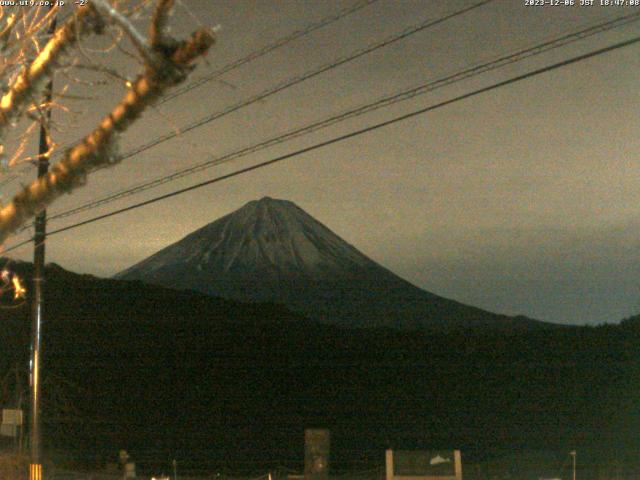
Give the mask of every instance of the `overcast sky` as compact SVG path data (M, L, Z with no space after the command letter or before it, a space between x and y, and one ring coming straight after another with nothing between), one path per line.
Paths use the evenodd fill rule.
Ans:
M108 277L247 202L265 195L291 200L376 261L427 291L496 312L518 314L560 323L593 324L616 321L640 311L640 166L637 160L640 144L639 45L635 45L496 90L246 175L49 238L46 258L74 271ZM525 6L525 0L498 0L332 70L147 151L110 170L94 174L84 189L62 199L49 210L53 213L228 152L339 112L607 19L634 12L634 8L591 6ZM124 151L294 77L416 24L475 3L469 0L434 1L380 0L359 11L150 111L121 141ZM172 21L177 35L203 24L221 26L219 41L193 75L196 79L348 6L354 1L184 0ZM506 78L638 35L639 21L332 127L109 205L50 224L53 229L177 189L455 96ZM100 91L100 99L73 105L84 114L59 140L72 140L83 134L121 93L116 83ZM124 60L111 51L101 59L133 75ZM5 202L20 184L15 181L2 189ZM30 247L10 253L14 258L31 259ZM27 237L23 234L8 241L7 246ZM35 174L32 170L20 180L26 182Z

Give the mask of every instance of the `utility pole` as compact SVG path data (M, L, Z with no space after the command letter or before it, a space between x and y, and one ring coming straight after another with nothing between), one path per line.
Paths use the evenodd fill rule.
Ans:
M43 290L45 278L44 266L45 262L46 214L46 210L42 210L35 216L34 254L33 289L31 316L30 382L31 398L30 433L30 467L29 476L30 480L43 480L41 442L41 414L40 410L41 396L41 382L42 360L41 345L43 314ZM38 167L38 178L42 177L47 174L49 166L48 153L50 147L49 143L48 126L51 115L50 104L52 99L53 81L51 78L45 87L43 99L44 103L44 112L40 127L39 152L37 163ZM50 22L48 32L49 38L55 32L56 24L56 16ZM54 2L50 2L49 11L53 9Z

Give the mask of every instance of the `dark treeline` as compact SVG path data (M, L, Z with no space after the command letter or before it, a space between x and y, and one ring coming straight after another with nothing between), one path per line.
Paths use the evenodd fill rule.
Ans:
M240 472L288 466L300 469L303 457L303 428L322 426L332 431L332 464L335 470L358 469L381 466L385 448L461 448L468 463L489 462L522 451L579 451L582 464L603 465L613 462L633 468L640 445L640 362L638 355L640 319L629 319L619 325L540 330L512 333L505 331L399 332L391 330L349 330L310 322L273 304L245 305L186 292L73 274L51 265L46 290L44 421L46 441L53 452L62 451L82 462L114 461L120 448L127 449L141 466L164 463L177 457L185 468ZM2 377L16 365L23 380L17 385L4 381L2 406L14 406L26 384L29 328L28 307L0 309L0 366Z

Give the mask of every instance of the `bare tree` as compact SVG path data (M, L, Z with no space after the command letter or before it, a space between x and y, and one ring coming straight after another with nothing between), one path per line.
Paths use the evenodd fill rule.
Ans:
M88 0L84 6L77 7L65 19L58 8L0 6L0 182L25 163L39 160L39 156L26 154L42 126L48 138L49 149L45 154L48 160L55 160L49 173L25 186L5 205L0 205L0 254L2 244L26 222L62 195L84 185L92 171L119 163L118 138L151 106L169 89L184 81L193 69L195 60L206 53L214 41L213 30L201 27L185 39L177 40L169 34L169 22L174 0L109 0ZM67 87L72 82L97 82L96 78L117 79L125 92L102 119L80 141L65 147L56 142L56 129L47 112L54 108L69 112L71 100L87 104L91 99L70 96ZM27 379L23 359L0 358L0 406L20 406L27 395ZM72 399L78 387L49 374L45 381L49 393L47 411L62 426L79 418ZM94 62L88 52L92 36L105 36L107 44L126 53L130 66L138 71L137 76L130 79L118 66ZM13 308L24 301L24 291L17 276L0 264L0 297L4 302L8 297ZM0 457L0 478L20 478L27 470L25 457L6 455ZM50 100L42 93L55 72L63 85ZM134 17L142 12L149 13L147 35L140 32ZM50 33L51 21L57 16L62 20ZM91 80L87 80L86 72L92 72Z
M174 0L157 0L152 8L147 37L132 22L130 16L148 4L147 0L132 6L123 2L102 0L89 0L85 6L78 7L71 16L60 24L48 39L45 35L46 29L57 9L36 8L32 11L14 11L9 13L6 6L0 13L0 48L2 55L0 66L0 84L3 93L0 101L0 160L6 171L19 164L27 138L40 124L49 127L43 112L52 105L42 104L42 90L53 72L64 70L69 66L79 67L82 62L68 60L83 56L83 44L88 36L116 33L114 41L120 49L124 38L134 48L139 64L139 73L135 79L130 81L123 77L126 92L102 120L79 142L60 150L59 160L54 163L49 173L26 186L14 196L10 202L0 208L0 245L32 217L52 203L60 196L84 185L90 172L119 163L118 137L168 90L184 81L192 70L194 61L206 53L214 41L214 32L208 28L198 28L187 39L177 40L169 34L168 23ZM119 77L118 70L107 65L97 69L103 74ZM52 149L46 154L50 159L57 144L51 140Z

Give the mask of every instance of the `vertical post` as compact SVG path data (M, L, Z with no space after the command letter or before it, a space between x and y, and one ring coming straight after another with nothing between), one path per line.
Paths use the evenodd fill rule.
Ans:
M394 475L393 460L393 452L391 449L387 449L385 453L386 476L386 480L393 480Z
M33 291L31 317L30 386L31 391L30 440L30 480L42 480L41 423L40 405L41 401L41 384L42 354L41 349L43 314L43 298L45 254L46 220L46 210L42 210L35 216ZM47 174L49 166L48 155L49 146L48 125L51 116L50 103L52 98L53 80L51 79L46 85L43 99L45 103L45 114L40 127L38 166L37 174L39 178ZM56 24L55 16L50 23L48 31L49 37L55 32ZM49 10L53 9L54 2L51 2Z
M20 427L18 443L18 451L21 456L24 452L24 441L25 421L23 415L23 421ZM23 392L21 388L20 390L18 404L18 409L23 410Z
M572 472L572 479L575 480L576 480L576 454L577 452L575 450L569 453L572 457L572 467L573 465Z
M456 480L462 480L462 468L461 451L459 450L454 450L454 462L455 474Z
M121 467L122 473L122 480L126 480L127 476L126 468L128 460L130 457L128 454L126 450L120 450L119 453L119 459Z
M323 429L305 429L305 461L304 480L327 480L329 471L330 441L330 434L329 430Z

